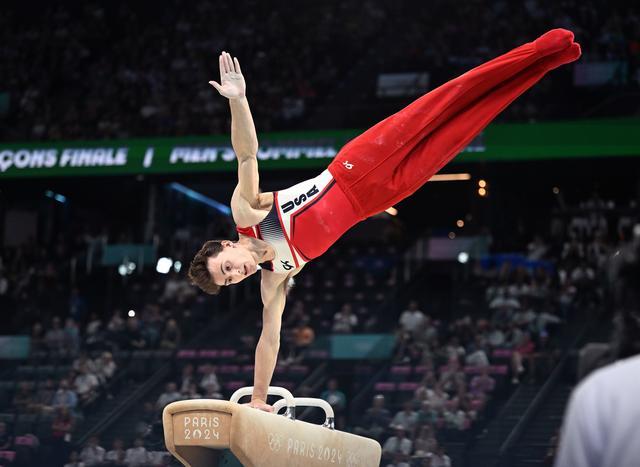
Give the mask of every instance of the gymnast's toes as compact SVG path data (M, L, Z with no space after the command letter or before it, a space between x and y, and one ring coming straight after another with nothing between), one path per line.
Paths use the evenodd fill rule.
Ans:
M568 30L559 28L558 29L554 29L547 32L535 40L536 47L539 54L543 56L558 52L571 46L574 39L574 33Z

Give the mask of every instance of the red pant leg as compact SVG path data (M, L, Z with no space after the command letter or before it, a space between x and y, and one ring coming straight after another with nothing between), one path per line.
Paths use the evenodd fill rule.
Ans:
M436 130L480 98L545 57L569 46L573 39L573 34L565 30L552 30L533 42L525 44L470 71L426 94L402 110L379 123L344 146L329 167L332 174L359 213L363 218L385 209L414 183L415 179L427 179L436 172L432 168L442 166L440 153L433 152L430 159L421 166L412 163L413 177L409 180L399 178L398 169L404 160ZM497 115L492 109L497 105L493 105L488 109L478 109L484 114ZM448 148L438 148L448 155L452 151ZM476 136L480 128L469 140Z
M368 216L377 213L411 195L460 152L503 110L514 100L540 80L547 72L563 64L576 60L580 55L580 48L577 43L563 51L543 59L490 92L454 116L415 146L411 154L392 170L392 176L385 186L377 188L376 192L380 193L377 197L378 204L371 202L366 205Z

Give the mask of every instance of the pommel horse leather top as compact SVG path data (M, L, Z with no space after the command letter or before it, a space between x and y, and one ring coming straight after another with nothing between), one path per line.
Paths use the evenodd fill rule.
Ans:
M333 429L333 412L329 404L320 399L296 399L285 388L269 387L268 393L282 396L285 402L279 401L274 405L274 413L268 413L236 403L243 397L252 393L253 387L246 387L238 390L231 396L230 401L205 399L178 401L167 405L163 412L164 437L167 449L186 467L214 467L220 465L238 465L237 460L245 467L324 467L328 466L363 467L379 466L381 457L381 445L374 440ZM318 406L325 410L326 420L322 426L294 419L296 405ZM285 405L287 409L284 415L278 415L277 411Z

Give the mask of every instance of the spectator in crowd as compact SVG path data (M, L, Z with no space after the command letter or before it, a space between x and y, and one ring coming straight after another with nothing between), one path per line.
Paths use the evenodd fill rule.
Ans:
M441 370L439 384L444 390L451 393L461 379L464 380L464 374L460 366L458 358L454 356L449 358L448 364Z
M523 334L521 338L514 347L512 353L512 372L513 376L512 381L515 384L519 383L519 375L524 372L523 359L532 355L535 349L535 343L531 340L529 332ZM530 358L529 360L531 373L533 374L533 368L531 368L533 364L533 359Z
M416 423L418 426L431 425L435 424L437 420L437 412L432 408L429 400L420 400L420 407L417 412Z
M45 332L42 323L39 321L33 324L31 332L31 348L33 352L44 350L48 347L45 340Z
M7 429L7 424L4 422L0 422L0 451L8 450L12 448L13 442L13 438L10 434Z
M179 389L181 393L185 393L189 391L189 388L192 383L196 382L195 372L193 364L189 363L183 367L182 372L180 387Z
M481 367L489 366L488 347L484 338L481 334L477 334L474 339L474 343L469 345L466 354L465 361L467 365Z
M160 342L162 330L165 325L158 305L153 303L147 303L144 307L142 314L142 318L139 323L139 328L147 348L156 348Z
M486 395L490 393L494 390L496 382L494 378L489 375L489 367L483 367L480 374L473 377L470 384L470 391L472 395L476 396L481 394Z
M106 339L112 346L117 348L122 346L126 346L126 332L127 326L125 321L122 317L122 312L119 310L115 310L107 324L106 333Z
M431 398L434 393L434 389L437 383L435 373L433 369L426 371L419 385L416 389L414 393L414 398L419 401L423 400L427 400Z
M69 388L69 384L68 380L64 379L60 381L58 389L55 393L52 401L52 405L54 409L64 407L70 410L74 410L76 407L78 402L78 398L76 392Z
M489 333L487 339L488 343L494 348L499 348L504 346L506 339L506 335L504 325L492 325L489 329Z
M99 381L97 377L94 373L90 372L86 364L83 363L80 367L77 375L74 380L74 388L81 402L85 404L93 400L97 395L97 390L99 386Z
M441 384L437 383L434 387L432 392L428 393L428 399L430 403L432 408L436 410L443 408L445 404L450 398L447 392L444 391Z
M173 319L169 319L166 324L161 340L160 347L165 349L174 350L179 346L181 337L181 333L176 321Z
M68 351L71 355L76 355L79 349L81 340L79 328L77 322L71 318L67 318L65 321L64 333L65 339L65 346Z
M112 449L107 452L105 456L105 463L110 467L124 467L125 465L126 452L124 448L124 441L120 438L115 438L112 445Z
M206 365L204 371L204 375L200 382L200 387L203 388L206 394L218 394L221 388L213 365ZM222 394L220 396L215 398L222 398Z
M149 453L145 447L144 442L142 438L136 438L134 442L134 447L130 448L126 450L125 460L125 464L129 467L140 467L145 465L149 460Z
M65 333L61 326L61 321L59 317L55 316L51 323L51 327L45 334L44 340L47 347L49 351L56 352L66 352L67 348L66 342Z
M73 362L72 367L74 371L79 372L83 366L90 372L94 374L97 373L95 361L91 360L86 352L82 352Z
M346 397L344 393L338 389L338 383L335 378L331 378L327 384L327 389L321 393L321 398L327 401L333 408L336 420L336 424L343 428L344 425L344 412L346 408Z
M68 408L64 406L60 406L57 410L54 418L52 422L52 431L51 435L52 443L52 465L62 465L67 458L71 449L71 445L70 441L74 426L74 420Z
M533 239L527 246L527 255L528 259L533 260L538 260L543 259L548 250L548 247L545 243L543 239L540 235L535 235Z
M6 305L8 296L9 286L9 282L5 274L4 268L0 258L0 306Z
M76 450L72 450L69 456L68 462L64 464L64 467L88 467L88 464L87 464L81 460Z
M424 455L430 453L435 453L438 445L432 426L428 425L424 425L420 428L419 435L414 442L414 449L416 455Z
M157 409L162 410L167 405L172 402L183 399L182 398L181 394L177 391L177 387L176 383L171 382L166 383L165 392L160 395L157 401L156 405Z
M145 437L152 429L153 425L159 421L159 414L158 410L154 406L152 402L146 401L143 406L143 413L139 421L137 422L135 430L137 436L141 437Z
M346 333L344 334L352 333L354 329L358 324L358 320L357 316L353 313L351 304L345 303L341 308L341 310L334 315L333 326L333 332L338 333Z
M140 323L136 317L130 317L126 322L125 338L126 342L126 347L130 350L140 350L145 348L147 344L143 337L142 333L140 329Z
M103 329L102 331L103 324L99 317L97 313L93 312L90 316L89 320L85 328L84 337L84 344L87 349L91 350L101 348L103 344L104 340Z
M44 385L40 386L36 393L33 403L33 407L34 411L42 413L50 413L53 409L53 400L56 390L54 381L50 377L45 381Z
M424 313L420 309L417 300L411 300L406 310L402 312L399 323L403 331L407 332L411 335L414 336L423 328L426 317Z
M110 380L113 376L117 368L117 366L114 360L111 352L105 351L101 355L95 362L96 372L97 376L101 383L105 383Z
M445 406L445 411L444 415L445 423L447 428L461 431L470 427L470 420L468 414L462 409L459 396L454 396L449 400Z
M379 394L373 398L373 406L367 409L362 420L362 426L355 428L355 433L363 436L372 438L380 441L382 435L389 425L391 421L391 416L389 410L385 408L385 399L383 395Z
M315 338L315 333L313 329L310 325L310 319L308 316L304 316L299 319L297 325L292 329L291 344L291 348L290 361L295 362L302 360L304 357L304 352L313 342Z
M13 406L20 412L25 412L34 404L33 396L32 383L24 381L19 383L17 392L14 396L13 402Z
M198 391L197 385L194 381L188 385L188 387L182 393L182 398L187 399L198 399L202 398L202 396Z
M405 432L408 436L413 437L413 432L415 431L417 419L417 414L412 408L412 401L408 400L403 403L403 410L399 411L392 419L391 424L397 427L402 426Z
M87 443L80 453L80 460L85 463L86 466L89 467L101 465L105 459L105 449L99 445L99 438L95 435L90 437Z
M406 431L403 425L392 425L391 428L395 430L395 435L387 439L382 450L383 457L382 464L388 467L410 467L409 461L413 443L406 435Z
M83 297L82 297L78 288L74 287L71 291L69 303L69 316L74 322L79 323L83 321L86 313L87 309L86 303Z
M446 454L442 445L438 445L436 452L432 458L431 463L431 467L452 467L451 458Z

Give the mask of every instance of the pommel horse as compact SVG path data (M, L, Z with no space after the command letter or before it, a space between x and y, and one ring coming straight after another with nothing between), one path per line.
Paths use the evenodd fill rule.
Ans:
M177 401L166 406L163 411L164 436L167 449L186 467L244 466L249 467L317 467L335 466L356 467L378 467L381 457L381 446L377 441L334 429L334 414L330 405L322 399L296 398L286 389L278 387L269 387L268 394L283 397L274 404L274 413L265 412L237 403L241 398L252 394L254 387L244 387L236 391L228 401L207 399ZM295 419L296 406L316 406L324 409L326 418L322 426ZM277 413L286 407L283 416Z

